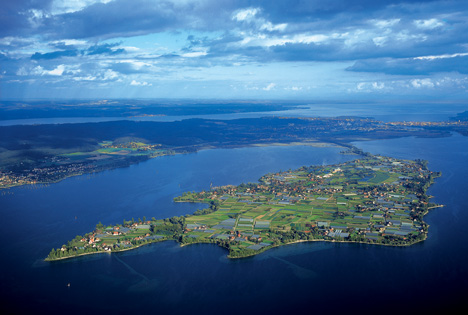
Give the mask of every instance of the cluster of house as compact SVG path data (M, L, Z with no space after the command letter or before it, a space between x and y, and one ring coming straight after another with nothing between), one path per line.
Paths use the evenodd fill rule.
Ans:
M162 146L161 144L156 144L152 145L134 142L129 142L117 144L114 144L109 141L104 141L101 145L105 148L119 148L126 149L130 148L132 149L136 149L139 151L147 151L154 150Z
M262 237L258 235L252 234L251 232L247 233L243 233L238 230L236 231L232 230L224 234L214 234L210 237L212 238L225 239L231 241L244 241L249 240L258 242L262 242ZM216 231L212 230L209 230L207 225L203 224L199 225L200 224L187 224L186 228L184 232L186 234L192 231L202 231L208 233L212 233Z
M200 225L196 224L187 224L187 226L185 230L185 232L188 232L192 230L199 231L203 231L207 230L207 225L203 224Z
M96 167L92 164L76 163L61 165L57 165L50 167L43 167L35 168L29 171L29 173L18 173L10 171L6 173L4 172L0 172L0 187L7 187L19 185L35 184L38 183L54 181L61 179L66 176L74 174L82 174L89 171Z
M118 226L110 227L106 229L105 234L99 234L95 232L86 237L81 238L80 242L84 243L84 246L80 248L83 248L89 246L109 251L120 245L116 244L105 244L105 236L117 236L126 234L132 230L144 225L135 222L128 227L124 227ZM141 240L149 238L151 236L150 233L146 233L146 234L134 237L133 241L134 240ZM120 244L124 246L131 246L132 244L130 240L121 240ZM144 223L150 223L150 220ZM102 244L97 244L101 242L103 240ZM62 250L66 250L66 248L62 248Z
M331 177L338 172L342 172L342 169L341 168L338 168L334 169L331 173L327 173L327 174L320 176L321 175L317 175L317 178L329 178Z
M262 241L262 237L259 235L254 234L251 232L246 233L242 233L239 231L230 231L229 233L225 234L215 234L210 237L212 238L225 239L231 241L240 241L238 242L247 241L251 241L256 242L258 243Z

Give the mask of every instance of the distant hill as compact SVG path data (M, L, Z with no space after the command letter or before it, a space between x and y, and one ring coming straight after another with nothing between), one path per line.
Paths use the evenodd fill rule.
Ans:
M450 120L455 121L468 121L468 111L463 111L465 112L459 113L454 117L451 117Z

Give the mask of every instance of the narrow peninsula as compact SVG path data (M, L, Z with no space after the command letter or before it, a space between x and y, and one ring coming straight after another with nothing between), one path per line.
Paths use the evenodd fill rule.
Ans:
M398 246L412 245L427 238L428 226L422 219L430 209L440 206L430 202L430 198L426 193L427 189L441 173L429 171L426 161L420 160L411 161L370 154L355 148L351 153L359 153L359 159L335 165L302 167L298 169L264 175L257 183L212 187L209 191L187 192L176 198L174 202L186 202L205 203L209 206L190 215L159 220L145 218L108 226L99 223L94 231L75 238L60 248L52 250L46 260L51 261L89 254L118 252L135 248L146 244L173 239L183 245L201 243L215 243L227 249L229 259L251 256L277 246L303 241L324 241L365 243Z

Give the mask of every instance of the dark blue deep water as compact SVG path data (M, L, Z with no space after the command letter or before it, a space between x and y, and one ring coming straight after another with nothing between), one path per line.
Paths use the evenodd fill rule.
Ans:
M52 247L59 247L75 236L92 230L98 221L109 224L143 216L161 218L191 213L201 205L174 204L171 199L184 191L206 189L211 185L237 184L256 180L265 173L313 164L332 164L355 158L339 154L340 148L290 147L271 147L211 150L191 154L159 158L126 168L103 172L96 175L71 178L44 188L21 187L8 190L11 194L0 196L1 282L0 307L12 313L64 313L93 314L102 313L129 314L135 312L170 314L256 314L300 311L306 313L327 312L405 314L411 311L448 310L467 305L468 281L468 138L456 134L447 138L427 139L409 138L355 143L361 148L369 152L401 158L428 160L430 169L444 173L429 190L435 202L447 205L430 213L425 220L431 225L429 237L425 242L407 248L398 248L357 244L337 244L321 242L296 244L274 249L249 259L227 260L225 250L214 245L194 245L181 248L174 242L154 244L124 253L95 255L53 263L42 262Z

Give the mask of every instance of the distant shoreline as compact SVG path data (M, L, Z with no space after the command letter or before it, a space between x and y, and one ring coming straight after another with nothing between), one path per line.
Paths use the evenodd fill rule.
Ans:
M215 146L207 144L203 145L203 144L197 146L194 151L190 152L178 152L176 151L172 154L168 154L153 156L148 156L146 159L132 163L127 164L120 166L114 166L93 171L86 172L73 174L67 174L63 177L59 179L48 181L40 181L33 183L25 183L13 185L0 186L0 190L3 189L7 189L17 187L32 185L48 185L60 182L68 178L92 174L97 174L105 171L127 167L131 165L136 165L142 162L145 162L149 160L165 156L194 153L206 150L240 148L259 147L282 146L286 147L289 146L301 146L324 147L345 147L334 143L329 143L321 141L313 141L309 142L303 141L305 142L299 142L281 143L277 142L269 143L255 143L243 145L231 145ZM185 149L189 149L186 146Z

